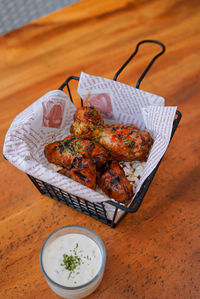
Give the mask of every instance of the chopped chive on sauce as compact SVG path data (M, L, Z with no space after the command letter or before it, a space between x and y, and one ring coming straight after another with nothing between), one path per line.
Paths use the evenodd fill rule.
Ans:
M65 267L65 269L69 271L68 278L69 280L71 276L71 275L75 273L76 269L77 270L76 275L80 274L79 269L80 271L80 267L79 266L84 263L83 259L80 258L83 256L79 257L77 251L78 247L78 243L76 243L76 245L74 249L69 251L72 252L73 250L73 253L69 255L64 253L63 256L63 263L60 265ZM87 256L87 258L84 256L85 259L90 260L91 260L91 258Z

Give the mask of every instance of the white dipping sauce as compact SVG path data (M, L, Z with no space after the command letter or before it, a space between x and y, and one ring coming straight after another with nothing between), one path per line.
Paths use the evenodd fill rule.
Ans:
M82 234L74 233L70 233L59 237L50 243L45 249L43 253L43 265L46 272L49 277L55 282L61 285L68 287L74 287L82 285L92 280L99 271L102 264L102 255L100 250L97 244L93 240L86 236ZM79 258L79 262L74 270L72 271L66 269L63 260L63 254L74 257L75 255Z

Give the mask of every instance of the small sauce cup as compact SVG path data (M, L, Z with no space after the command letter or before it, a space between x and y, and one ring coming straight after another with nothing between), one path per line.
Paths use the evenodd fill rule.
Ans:
M43 274L47 282L52 290L58 295L64 298L72 299L76 299L83 298L94 292L99 285L103 277L105 267L106 259L106 251L103 242L99 236L95 232L90 229L83 226L77 225L68 225L60 228L56 230L48 236L43 245L40 252L40 266ZM93 277L90 278L81 285L80 280L78 285L68 286L54 278L48 267L48 261L53 266L55 261L55 268L62 268L62 270L55 270L55 272L59 273L59 271L63 273L65 272L66 278L66 282L69 277L73 272L72 270L70 275L69 274L70 272L63 267L64 265L60 263L60 259L62 259L62 254L60 254L59 250L52 250L61 239L72 236L77 238L76 248L74 250L70 249L70 252L72 252L71 259L73 254L75 256L80 255L81 250L77 253L79 249L78 246L78 237L81 237L82 241L87 243L87 239L91 244L95 245L92 253L96 251L93 255L100 256L100 263ZM87 252L84 252L84 257L82 257L83 262L81 263L89 265L91 258L87 256ZM61 247L64 254L67 249L62 243L60 247ZM87 248L87 244L82 243L86 249ZM58 254L59 255L58 260L54 257ZM53 260L50 260L50 257L53 258ZM69 240L69 245L71 245L70 242ZM50 253L48 256L48 251ZM80 272L75 273L79 274ZM81 272L81 266L80 269Z

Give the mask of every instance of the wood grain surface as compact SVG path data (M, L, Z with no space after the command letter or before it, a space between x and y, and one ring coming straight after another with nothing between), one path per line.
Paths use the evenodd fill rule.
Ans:
M200 206L199 202L200 160L200 121L200 59L200 32L199 28L200 12L200 2L196 0L173 0L169 1L145 0L134 1L128 0L84 0L35 21L19 29L0 37L0 108L1 150L5 135L14 117L46 92L59 87L69 75L79 76L82 71L91 74L112 79L118 69L133 51L137 43L144 39L153 39L162 41L166 46L166 53L157 60L141 84L141 89L163 96L166 100L166 105L177 105L183 116L179 127L138 212L134 214L128 214L118 226L113 229L98 221L39 193L25 174L13 166L0 155L1 192L0 201L0 298L49 298L59 298L49 288L41 272L39 264L39 252L46 237L54 230L64 225L75 224L85 225L97 232L104 242L107 250L107 264L101 286L87 298L114 299L136 298L143 299L200 298ZM147 64L158 50L158 45L143 45L135 59L119 77L119 81L135 86L137 80ZM76 83L71 86L77 105L79 98L76 92Z

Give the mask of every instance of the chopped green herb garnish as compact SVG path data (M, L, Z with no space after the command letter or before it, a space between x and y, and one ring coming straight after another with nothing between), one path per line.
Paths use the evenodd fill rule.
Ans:
M129 145L130 147L131 145L131 147L135 145L135 142L133 141L131 141Z
M80 258L78 256L74 256L65 254L63 254L63 264L60 265L65 266L65 269L70 270L68 271L73 271L80 263Z
M80 258L77 253L78 243L76 243L76 245L74 249L69 251L72 252L73 250L73 254L69 255L64 253L63 256L63 263L60 265L65 267L65 269L69 271L68 278L69 280L73 272L74 274L75 272L75 270L79 272L76 272L76 275L80 274L79 269L80 271L80 267L78 267L82 264L84 264L84 261L81 259L82 255L82 253ZM87 257L84 256L85 259L90 260L92 259L87 255Z

